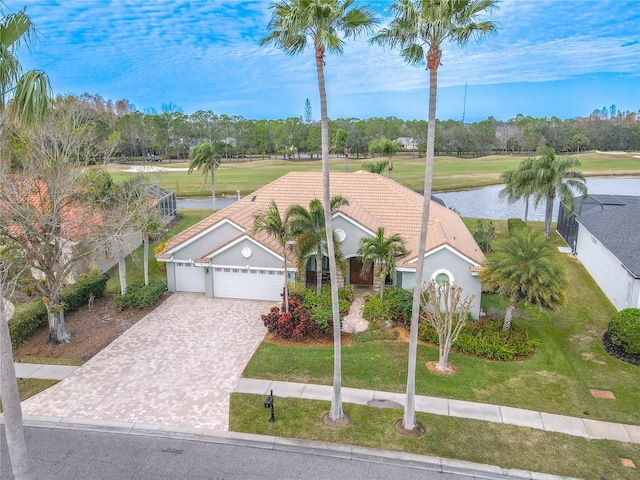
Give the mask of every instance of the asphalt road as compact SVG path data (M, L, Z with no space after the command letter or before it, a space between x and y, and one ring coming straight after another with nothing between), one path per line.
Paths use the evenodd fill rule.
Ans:
M26 427L25 431L34 480L107 480L124 479L149 480L248 479L311 480L360 479L375 480L379 479L464 480L475 478L472 471L469 475L446 474L427 470L424 466L402 465L402 461L391 462L386 459L359 460L335 456L335 452L324 454L318 451L304 452L304 447L298 452L161 437L55 428ZM0 479L12 479L3 428L2 429Z

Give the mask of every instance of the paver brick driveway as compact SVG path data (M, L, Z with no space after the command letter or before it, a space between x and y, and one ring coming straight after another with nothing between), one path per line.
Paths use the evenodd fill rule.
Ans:
M248 361L267 332L259 315L267 312L272 302L228 299L206 299L200 294L181 293L173 295L114 342L62 382L27 400L23 404L23 414L106 420L224 430L228 430L229 396Z

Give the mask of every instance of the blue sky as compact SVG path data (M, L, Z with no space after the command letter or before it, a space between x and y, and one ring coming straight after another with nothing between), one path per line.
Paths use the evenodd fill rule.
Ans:
M258 41L266 35L270 13L268 1L214 0L4 0L4 11L15 11L25 7L39 33L34 47L20 50L19 57L25 69L41 69L49 74L55 94L97 94L113 100L127 99L140 111L161 110L162 104L173 103L188 114L200 109L252 118L283 118L303 115L306 97L311 101L314 119L319 119L318 89L312 50L293 58L272 47L260 47ZM640 0L504 0L490 18L499 24L498 34L466 47L446 46L439 73L438 118L460 120L465 109L464 94L467 83L465 120L473 122L492 116L503 121L518 115L568 118L589 115L594 109L616 105L619 110L640 111ZM428 71L404 64L397 51L369 46L365 38L347 43L343 56L327 56L325 68L330 118L392 116L407 119L427 119ZM386 22L385 9L391 2L377 0L368 2L380 12L379 20Z

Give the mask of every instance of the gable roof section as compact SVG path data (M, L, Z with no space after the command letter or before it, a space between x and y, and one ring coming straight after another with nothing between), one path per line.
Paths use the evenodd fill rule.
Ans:
M339 208L340 212L360 226L374 232L381 226L385 227L385 235L400 234L406 241L407 254L397 259L398 266L414 267L409 262L417 256L423 196L383 176L362 171L353 173L331 173L331 196L341 195L349 200L349 205ZM244 229L247 234L273 252L279 252L283 249L274 238L264 233L251 233L255 214L268 208L273 199L277 205L282 216L291 205L298 204L307 207L312 199L322 199L322 172L290 172L228 207L213 214L170 240L160 257L220 222L226 219ZM484 255L457 213L433 201L430 205L429 229L426 248L427 252L446 244L479 265L483 263Z
M601 208L592 208L577 216L577 221L615 256L619 259L625 268L637 278L640 278L640 196L608 196L590 195L592 199L601 204Z

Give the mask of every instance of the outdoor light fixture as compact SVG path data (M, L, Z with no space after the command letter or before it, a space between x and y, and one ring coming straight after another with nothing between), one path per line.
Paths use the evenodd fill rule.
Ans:
M269 396L267 396L264 402L264 407L266 408L270 408L271 415L269 421L269 422L273 423L276 421L274 413L274 401L273 390L271 390Z

